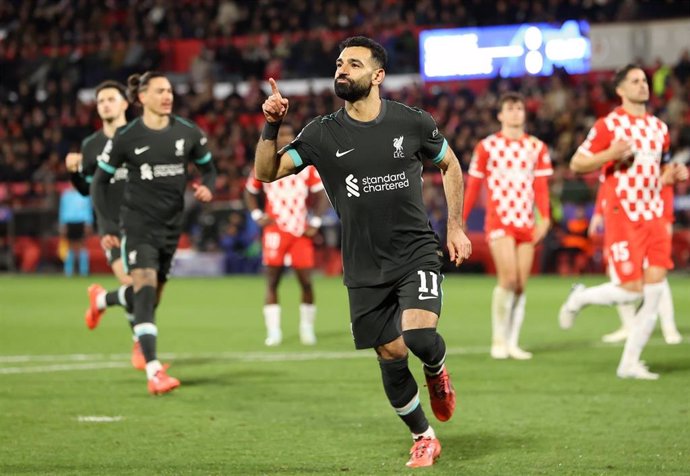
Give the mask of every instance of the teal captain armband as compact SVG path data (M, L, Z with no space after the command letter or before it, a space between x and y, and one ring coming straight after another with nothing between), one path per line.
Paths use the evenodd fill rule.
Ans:
M286 152L291 158L293 162L295 167L299 167L303 165L303 161L298 151L292 148L291 148L286 151Z
M448 148L448 144L446 139L444 137L444 141L441 150L437 156L433 159L433 164L437 164L442 161L445 155Z

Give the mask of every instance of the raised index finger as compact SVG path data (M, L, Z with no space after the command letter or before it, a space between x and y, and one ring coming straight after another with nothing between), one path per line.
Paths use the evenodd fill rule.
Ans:
M277 96L282 97L278 89L277 83L276 82L273 78L269 78L268 80L272 90L272 94L276 95Z

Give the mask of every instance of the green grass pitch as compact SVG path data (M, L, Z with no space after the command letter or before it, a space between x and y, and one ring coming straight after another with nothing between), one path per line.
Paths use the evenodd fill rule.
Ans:
M263 347L262 277L235 277L224 279L171 279L158 314L160 354L183 384L174 394L157 397L148 396L144 374L129 368L130 337L121 309L109 309L97 330L88 331L83 322L88 280L53 277L0 277L0 474L267 474L397 475L412 472L404 467L411 441L406 429L387 403L380 381L379 369L372 351L354 351L349 329L346 291L339 279L316 279L318 345L309 349L298 344L298 290L294 278L287 276L282 286L284 344L276 349ZM489 303L494 281L492 277L453 275L444 280L444 310L439 328L449 347L448 365L460 400L455 416L447 423L434 422L418 360L411 358L425 409L444 447L440 460L426 473L454 475L611 474L689 474L690 470L690 301L687 276L673 276L677 321L685 342L675 346L664 345L657 328L643 356L652 370L662 373L659 382L619 381L614 372L623 346L600 344L600 336L619 325L613 308L587 308L568 333L558 329L556 315L572 280L555 277L532 278L528 291L527 312L521 343L535 354L533 361L493 361L488 355L490 328ZM112 417L112 422L85 421L87 417ZM113 277L99 277L105 286L115 284ZM586 278L588 284L601 282L603 277Z

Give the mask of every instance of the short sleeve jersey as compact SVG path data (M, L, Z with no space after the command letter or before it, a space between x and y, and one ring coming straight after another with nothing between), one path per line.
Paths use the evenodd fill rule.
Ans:
M530 228L534 226L534 208L535 202L534 183L535 177L544 177L552 175L553 171L547 146L537 138L526 134L519 139L510 139L499 133L491 135L479 142L475 148L469 171L470 175L486 182L489 193L487 216L495 216L503 226L512 226L518 228Z
M275 222L280 230L296 236L302 236L307 227L307 216L308 212L307 201L309 194L318 192L324 189L320 176L314 167L307 167L297 174L291 175L271 183L264 183L257 180L252 173L248 179L246 187L249 192L257 194L263 189L266 197L265 213L269 215Z
M108 153L113 144L101 129L83 140L81 147L82 160L79 172L87 183L91 183L96 170L98 166L98 161L103 159L103 153ZM117 223L121 205L123 200L124 190L127 178L127 169L124 167L119 167L115 172L110 181L110 186L107 191L107 215Z
M313 165L317 168L331 203L341 220L344 275L345 286L362 287L391 283L424 264L437 264L442 254L438 240L429 222L422 199L422 159L429 159L437 163L443 159L448 145L431 116L423 111L394 101L382 100L380 113L376 119L365 123L350 118L343 108L329 115L316 118L303 129L293 142L284 148L298 168Z
M661 191L660 168L663 154L669 150L670 139L667 125L662 121L653 115L635 116L629 114L621 106L603 118L597 120L583 143L578 150L583 154L591 156L609 148L612 142L619 140L632 140L633 160L628 161L608 162L602 169L605 179L609 183L607 201L608 205L620 204L630 221L650 220L661 217L664 211L664 206Z
M195 124L173 115L168 126L161 130L152 130L145 126L141 117L118 129L108 152L104 151L98 165L113 175L120 166L125 165L128 172L128 181L125 189L121 220L126 232L128 223L138 226L177 233L182 224L182 217L184 206L184 193L187 182L187 167L190 161L200 165L211 161L211 155L206 146L207 138Z

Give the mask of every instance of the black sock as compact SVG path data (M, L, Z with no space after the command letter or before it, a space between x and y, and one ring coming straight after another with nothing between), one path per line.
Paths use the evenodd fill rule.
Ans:
M408 367L408 357L402 359L392 360L387 360L379 359L384 389L389 400L398 415L406 424L412 433L418 434L422 433L428 429L429 425L419 401L418 388L416 383Z
M156 342L157 336L152 334L143 334L138 337L142 352L144 356L147 363L157 359L156 352Z
M125 309L128 313L132 314L135 312L133 311L134 293L133 286L129 285L131 286L126 286L124 293L125 304L124 305Z
M142 352L147 362L156 360L156 344L157 330L154 321L154 308L156 297L156 289L152 286L143 286L138 292L134 293L134 307L135 325L134 327L135 333L138 337Z
M435 375L440 371L445 361L446 348L444 340L437 332L435 328L423 328L403 331L403 338L406 345L414 355L418 357L424 365L425 372L430 375Z
M119 296L119 290L115 290L117 291L110 291L106 293L105 298L106 306L111 307L111 306L120 305Z

